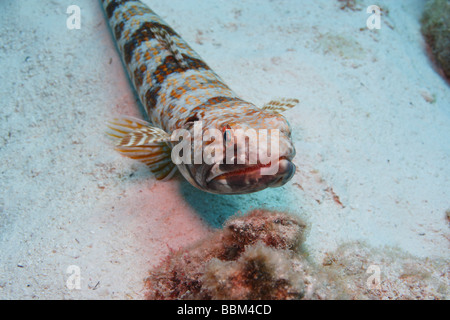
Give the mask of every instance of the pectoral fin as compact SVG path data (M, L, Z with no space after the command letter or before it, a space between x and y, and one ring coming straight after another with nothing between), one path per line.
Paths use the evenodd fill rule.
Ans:
M281 98L283 99L279 99L273 100L265 104L262 108L263 110L274 113L281 113L296 106L299 102L299 100L297 99L293 99Z
M176 167L171 160L170 135L163 130L159 128L151 126L148 122L138 119L130 117L122 117L109 122L107 134L113 138L117 151L123 155L140 161L146 164L155 175L158 180L168 180L176 172Z

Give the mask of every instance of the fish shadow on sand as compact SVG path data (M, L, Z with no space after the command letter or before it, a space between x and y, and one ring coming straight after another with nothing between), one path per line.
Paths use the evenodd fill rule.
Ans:
M283 188L269 189L250 194L234 195L227 195L213 194L202 191L194 187L184 179L180 179L180 192L190 206L199 214L201 218L214 228L221 228L226 220L232 216L244 214L253 209L260 208L280 210L284 210L288 209L286 205L289 201L286 201Z

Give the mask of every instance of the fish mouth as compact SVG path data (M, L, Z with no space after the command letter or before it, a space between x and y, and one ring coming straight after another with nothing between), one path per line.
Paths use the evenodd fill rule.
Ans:
M291 179L295 172L296 167L287 157L281 157L273 163L263 164L259 163L254 165L218 164L213 165L210 169L205 182L209 191L213 193L226 194L240 194L256 192L269 187L278 187L283 185Z

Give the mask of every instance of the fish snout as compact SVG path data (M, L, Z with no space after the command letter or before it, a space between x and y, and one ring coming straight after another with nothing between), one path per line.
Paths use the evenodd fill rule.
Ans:
M228 194L241 194L250 193L262 190L268 187L278 187L283 185L291 179L295 173L296 167L287 157L282 157L267 164L244 165L226 164L216 164L212 166L207 178L206 183L208 191L213 193Z

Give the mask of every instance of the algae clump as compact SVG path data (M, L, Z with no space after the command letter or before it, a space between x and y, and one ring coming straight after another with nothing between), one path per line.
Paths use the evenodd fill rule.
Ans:
M450 79L450 0L430 0L427 4L421 21L422 25L422 32L431 50L436 63L442 70L447 79Z

